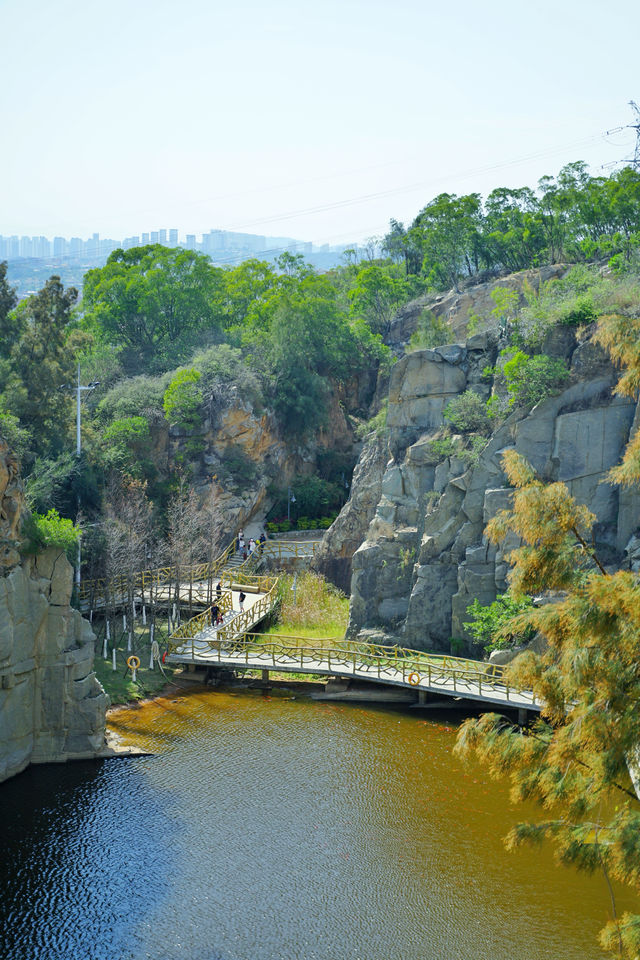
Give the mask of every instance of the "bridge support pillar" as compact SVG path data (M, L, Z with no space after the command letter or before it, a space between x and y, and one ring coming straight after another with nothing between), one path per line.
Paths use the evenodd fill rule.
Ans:
M428 693L426 690L418 690L418 704L423 705L427 703Z
M518 724L521 726L525 726L527 722L527 718L528 712L526 709L520 708L518 711Z
M261 679L263 683L268 684L269 682L269 673L270 673L268 669L262 669L261 674Z

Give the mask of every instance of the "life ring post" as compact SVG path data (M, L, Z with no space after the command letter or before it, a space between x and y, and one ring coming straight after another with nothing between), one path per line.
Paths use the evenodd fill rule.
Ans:
M141 661L139 657L135 655L130 655L127 659L126 663L128 668L132 671L132 678L133 682L136 682L137 674L137 670L140 666Z

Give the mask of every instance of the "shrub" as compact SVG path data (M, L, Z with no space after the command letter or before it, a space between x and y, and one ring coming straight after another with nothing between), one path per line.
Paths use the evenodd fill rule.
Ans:
M442 461L454 455L457 450L456 444L452 436L444 436L430 441L428 446L431 453L440 461Z
M418 319L416 330L411 337L406 352L413 352L417 350L441 346L451 342L451 331L446 322L433 314L431 310L423 310Z
M271 522L267 522L266 527L267 532L272 534L277 533L279 529L279 525L277 523Z
M533 638L533 630L529 626L521 633L504 633L502 629L507 627L515 616L531 607L533 601L529 596L516 599L508 594L499 595L494 602L487 606L481 605L477 597L467 609L467 613L471 615L472 620L464 624L476 641L482 644L487 652L498 649L506 649L528 641Z
M21 547L25 553L36 553L48 547L54 547L64 550L69 560L73 560L76 546L81 532L70 519L61 518L55 509L51 508L46 514L32 513L26 518L23 530L24 539Z
M489 430L489 420L485 403L477 393L470 389L449 401L443 412L444 418L450 422L460 433L485 432Z
M562 385L569 378L569 372L564 361L542 354L531 357L522 351L518 350L511 353L510 357L503 365L502 370L510 397L510 404L533 405L558 392Z
M110 389L98 404L97 411L99 417L104 423L117 419L143 415L148 421L155 418L163 420L163 397L171 375L158 377L138 376L118 383Z
M293 527L293 523L289 520L285 520L277 524L278 531L283 533L291 531Z
M202 394L199 384L201 373L194 368L177 370L166 388L163 398L163 406L166 418L170 424L184 427L188 429L200 426L202 418L200 409L202 404Z
M327 530L331 526L334 521L334 519L330 517L321 518L318 522L318 528Z
M470 437L467 446L461 448L456 451L457 455L461 458L467 467L475 467L479 461L480 456L488 442L486 436L476 434Z
M363 439L373 432L378 437L384 436L387 432L388 399L386 397L382 402L381 407L377 414L368 421L357 426L356 434L359 439Z

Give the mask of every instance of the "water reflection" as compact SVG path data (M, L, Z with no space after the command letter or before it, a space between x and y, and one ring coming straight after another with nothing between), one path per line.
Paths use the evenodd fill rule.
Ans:
M11 938L2 957L24 960L145 958L153 960L385 960L597 960L596 933L607 917L603 883L556 868L547 852L505 854L501 839L517 816L507 802L507 787L489 781L478 767L466 768L450 754L455 732L447 724L389 710L205 691L118 715L114 725L126 740L159 752L156 756L93 765L35 768L0 789L1 823L11 849L2 866L5 911L3 926Z

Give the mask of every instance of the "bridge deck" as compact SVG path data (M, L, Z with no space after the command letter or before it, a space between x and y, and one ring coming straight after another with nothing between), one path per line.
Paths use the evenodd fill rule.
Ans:
M416 691L479 701L488 705L540 712L540 707L530 691L516 690L507 683L501 669L484 662L466 661L388 648L389 653L377 654L362 650L362 645L343 642L338 647L326 648L312 644L296 647L263 637L253 640L242 637L230 641L209 628L200 632L173 650L169 657L171 663L188 663L203 666L223 666L237 670L258 669L321 675L339 678L355 679L411 689Z

